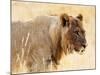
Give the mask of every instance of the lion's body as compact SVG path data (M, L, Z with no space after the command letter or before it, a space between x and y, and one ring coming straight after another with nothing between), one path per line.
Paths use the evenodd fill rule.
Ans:
M19 22L13 22L12 25L12 33L11 31L12 39L12 46L11 44L12 48L12 70L14 71L18 68L17 72L19 69L20 71L19 67L20 69L20 64L23 64L24 66L28 66L30 70L35 71L34 66L37 64L38 66L37 71L44 71L43 66L43 64L47 65L48 60L51 60L51 55L52 55L51 53L54 48L55 46L56 48L56 44L54 43L58 43L55 41L59 38L56 36L59 36L60 32L59 33L60 29L59 20L57 17L50 17L40 16L42 17L37 17L34 21L26 22L27 23ZM25 62L25 65L22 63ZM46 67L45 71L47 69Z
M69 38L68 38L70 34L66 34L68 33L68 28L66 24L66 26L62 25L62 23L61 19L67 24L67 22L65 22L66 18L65 19L66 15L64 15L62 17L56 16L40 16L36 17L33 21L25 22L24 23L19 21L20 22L13 22L11 28L11 34L12 40L11 38L12 58L12 69L13 73L30 72L39 72L50 71L49 67L47 66L51 64L51 62L57 65L57 63L58 65L61 58L62 54L62 53L67 51L67 46L70 50L73 45L72 42L70 44ZM64 16L64 20L61 18ZM70 51L72 51L71 49ZM24 65L24 69L23 67Z

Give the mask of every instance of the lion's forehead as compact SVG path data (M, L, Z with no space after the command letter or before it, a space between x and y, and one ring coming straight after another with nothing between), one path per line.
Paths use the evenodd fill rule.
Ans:
M78 28L80 32L81 30L84 34L85 32L85 31L81 21L75 17L71 16L69 16L69 21L73 28L74 26L75 29Z
M69 19L70 24L80 27L82 27L82 22L76 18L72 17Z

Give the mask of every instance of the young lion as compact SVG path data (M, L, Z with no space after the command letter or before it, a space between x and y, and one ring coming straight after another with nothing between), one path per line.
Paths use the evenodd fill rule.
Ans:
M12 22L11 29L11 40L12 58L12 71L13 73L30 72L40 72L49 71L48 66L51 62L56 65L60 64L59 62L61 59L62 54L64 53L66 54L71 53L74 51L79 52L83 52L86 46L85 31L82 24L83 17L81 14L76 17L69 16L65 13L59 16L37 16L33 21L25 22L19 22L21 21L16 22ZM24 69L23 67L24 65ZM26 70L25 68L26 66Z

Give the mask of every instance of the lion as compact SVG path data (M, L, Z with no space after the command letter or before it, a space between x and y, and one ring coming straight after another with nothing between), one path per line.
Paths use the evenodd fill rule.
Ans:
M11 65L12 73L17 73L38 72L42 72L49 71L48 66L52 62L55 67L56 64L56 66L60 64L59 60L60 61L64 52L65 56L66 55L70 53L73 53L73 51L80 53L83 53L85 50L86 46L85 29L84 31L82 20L83 22L83 17L80 13L77 17L69 16L65 13L64 13L59 16L36 16L36 18L31 21L25 22L18 21L16 22L12 22L11 29L11 55L12 53L11 61Z

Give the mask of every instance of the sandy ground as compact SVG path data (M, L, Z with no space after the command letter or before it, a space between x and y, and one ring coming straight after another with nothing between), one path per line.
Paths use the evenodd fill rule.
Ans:
M12 21L28 21L34 19L35 16L38 15L58 15L62 13L67 13L69 15L76 16L80 13L82 14L84 18L82 19L84 19L83 24L86 31L86 37L88 45L84 54L82 55L80 55L76 53L71 54L63 57L62 61L61 59L61 64L63 65L59 65L58 70L58 71L61 70L73 70L88 69L94 69L95 67L95 7L93 6L87 6L75 5L59 4L54 4L42 3L26 2L19 2L13 1L12 4Z

